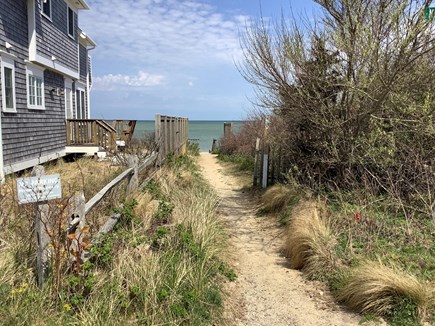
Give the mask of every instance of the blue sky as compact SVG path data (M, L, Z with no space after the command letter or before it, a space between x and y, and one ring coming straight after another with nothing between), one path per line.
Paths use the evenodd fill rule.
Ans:
M267 18L279 18L282 8L286 14L292 9L295 14L301 13L311 16L316 8L313 2L308 0L171 0L87 0L92 10L80 12L80 27L97 42L97 48L92 51L94 84L91 96L91 118L118 119L135 119L144 120L153 119L156 113L179 116L185 116L193 120L239 120L245 118L252 107L250 99L254 99L253 87L242 78L236 68L235 63L241 62L242 55L239 43L239 32L244 30L245 26L260 16L260 7L263 16Z

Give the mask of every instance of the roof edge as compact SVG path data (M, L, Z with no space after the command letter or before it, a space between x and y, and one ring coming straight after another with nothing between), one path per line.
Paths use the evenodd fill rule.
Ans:
M84 45L85 46L91 46L96 47L96 44L94 40L84 32L82 31L80 34L79 40L80 44Z

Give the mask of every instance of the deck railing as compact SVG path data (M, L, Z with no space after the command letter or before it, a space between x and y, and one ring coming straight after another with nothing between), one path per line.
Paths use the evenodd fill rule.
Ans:
M66 119L67 133L67 146L97 146L107 151L116 152L117 145L116 143L117 133L115 129L103 120L87 119Z
M117 134L117 140L119 140L124 141L125 145L125 146L129 146L135 129L136 124L136 120L114 120L112 123L112 127L116 130Z

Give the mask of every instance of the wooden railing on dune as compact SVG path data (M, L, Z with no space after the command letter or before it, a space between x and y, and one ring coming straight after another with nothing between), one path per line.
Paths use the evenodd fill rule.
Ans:
M112 127L116 130L117 134L117 140L123 141L125 146L129 146L135 129L136 124L136 120L114 120L112 123Z
M117 140L117 130L103 120L89 119L66 119L67 135L67 146L97 146L107 151L114 152L117 148L116 140Z

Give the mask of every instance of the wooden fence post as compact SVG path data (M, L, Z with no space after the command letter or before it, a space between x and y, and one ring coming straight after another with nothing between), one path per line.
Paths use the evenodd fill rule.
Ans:
M139 165L139 160L137 156L135 155L129 155L127 158L127 163L129 168L133 168L133 173L129 176L128 180L127 191L127 195L128 195L134 192L138 189L139 184L139 180L138 176L139 172L139 168L138 163Z
M263 156L263 160L262 179L262 188L267 188L268 180L268 170L269 160L269 156L267 152L267 148L266 146Z
M155 117L155 143L157 144L158 148L158 153L157 164L160 165L163 157L163 155L162 150L163 152L162 143L163 143L162 138L162 130L161 115L157 114Z
M213 139L212 147L211 149L211 153L215 153L216 152L218 148L217 139Z
M37 268L36 266L37 282L40 287L47 277L50 266L50 259L51 253L48 247L51 240L49 233L50 227L48 219L49 215L49 206L46 201L34 204L35 210L35 233L37 249ZM45 170L43 166L38 166L33 167L32 174L33 177L40 177L45 174Z
M226 121L224 124L224 137L227 136L229 136L232 132L232 123L227 123Z
M260 153L260 138L257 138L256 140L255 153L254 165L253 182L253 186L257 186L258 182L259 174L261 174L261 169L260 158L261 160ZM259 167L260 164L260 169Z
M68 234L75 234L79 242L71 244L74 252L79 252L79 247L83 241L84 235L82 235L82 229L86 226L85 197L83 191L80 191L75 194L72 199L69 206L68 211L69 217ZM84 259L84 251L81 258Z

